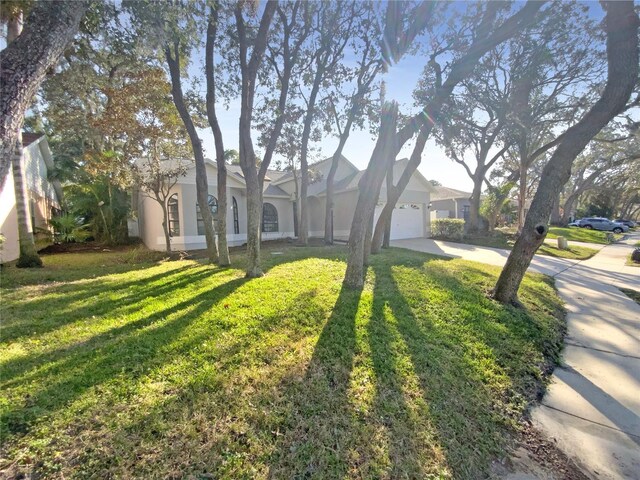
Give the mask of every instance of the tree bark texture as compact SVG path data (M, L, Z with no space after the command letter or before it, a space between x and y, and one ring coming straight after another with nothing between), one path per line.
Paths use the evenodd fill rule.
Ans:
M520 284L537 248L542 244L547 232L547 223L551 212L553 200L559 193L570 177L573 161L599 131L624 108L632 92L638 76L638 42L637 37L640 20L634 10L633 2L628 1L612 2L601 2L607 12L604 22L607 38L607 49L608 71L607 82L600 98L578 123L568 129L551 158L543 170L539 185L526 218L522 233L514 245L495 287L494 298L503 303L517 303L517 294Z
M397 139L396 134L398 106L395 102L383 106L380 130L377 142L368 166L358 185L360 191L357 202L351 227L348 248L348 256L347 267L344 282L345 287L360 288L364 285L365 273L365 267L371 242L371 234L374 211L377 203L381 186L387 171L387 163L395 158L396 145Z
M254 43L250 59L247 61L248 41L240 2L236 7L234 11L239 39L238 44L240 52L241 76L241 111L239 123L239 158L245 181L247 197L247 261L246 276L251 278L263 276L260 264L260 251L262 208L262 184L259 173L256 169L256 158L251 136L251 127L258 69L263 59L267 44L267 36L278 2L270 0L265 7ZM264 160L261 169L264 165Z
M196 180L196 195L203 221L205 233L207 256L210 263L218 262L218 258L213 217L209 207L208 198L208 183L204 156L202 144L184 99L181 83L180 67L179 44L175 41L172 48L168 44L165 49L165 57L170 73L172 98L188 134L194 155Z
M223 139L215 108L216 92L214 69L214 51L218 20L218 8L212 6L207 30L205 60L205 68L207 89L206 98L206 105L208 121L213 134L216 152L217 178L218 222L217 226L218 238L218 263L222 266L230 266L230 259L227 240L227 210L228 206L227 195L227 172L224 154L224 146Z
M3 189L17 140L17 136L22 127L24 116L48 70L54 66L78 30L80 22L89 4L89 1L48 1L36 2L31 13L27 18L23 32L13 42L0 52L0 190Z

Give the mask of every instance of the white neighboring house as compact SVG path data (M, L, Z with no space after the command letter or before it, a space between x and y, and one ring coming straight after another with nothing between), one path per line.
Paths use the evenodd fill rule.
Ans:
M195 166L192 166L184 177L179 178L168 203L168 221L173 250L193 250L206 248L204 230L196 199ZM298 230L294 213L296 206L295 181L293 173L269 170L264 182L262 232L262 240L296 238ZM428 211L427 207L433 187L420 173L416 171L399 200L393 215L391 239L428 237L430 233ZM364 172L359 170L342 156L334 181L335 187L333 216L334 238L347 239L358 197L358 183ZM239 166L229 165L227 184L227 236L230 247L245 244L247 239L246 197L244 177ZM142 194L133 196L137 207L137 222L130 222L130 235L138 234L147 247L154 250L165 250L165 241L162 226L162 211L158 203ZM308 187L309 221L309 232L312 237L323 237L326 199L326 177L330 169L331 159L326 159L310 166L316 173L317 180ZM209 183L209 206L217 214L217 171L215 162L207 158L207 176ZM399 178L407 162L406 158L397 162L394 168L394 179ZM386 189L383 182L379 204L376 210L376 220L382 209L386 196Z
M50 181L47 173L54 168L53 158L46 137L41 134L23 133L23 145L24 149L23 162L23 170L25 177L27 192L27 210L30 218L29 227L30 231L37 233L38 229L50 230L48 222L56 212L60 210L60 204L62 197L62 190L60 182L56 180ZM17 259L19 254L17 215L13 175L10 168L5 184L0 193L0 233L6 238L0 250L0 263L8 262Z

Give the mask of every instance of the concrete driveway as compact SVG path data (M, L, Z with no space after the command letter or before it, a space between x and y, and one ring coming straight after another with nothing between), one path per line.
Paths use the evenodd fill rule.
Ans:
M559 259L537 255L532 262L531 270L554 276L559 294L566 304L568 329L562 363L555 371L549 388L541 403L532 413L534 423L588 474L595 479L640 479L640 306L620 291L619 287L640 290L640 267L625 266L626 257L640 238L640 233L628 234L624 241L602 247L593 258L583 261ZM458 257L498 266L504 265L509 252L505 250L422 239L392 241L391 245L445 256Z

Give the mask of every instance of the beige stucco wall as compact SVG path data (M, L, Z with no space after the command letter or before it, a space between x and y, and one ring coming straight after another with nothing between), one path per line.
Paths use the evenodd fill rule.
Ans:
M48 179L48 171L45 160L45 155L51 163L51 155L44 137L24 148L23 168L27 189L27 213L29 220L28 225L29 231L33 231L31 219L35 219L35 226L39 229L49 229L48 221L50 220L52 207L60 208L54 188ZM19 254L17 214L15 202L15 193L13 175L10 169L0 195L0 233L5 237L5 241L0 251L0 263L8 262L17 259Z
M171 244L172 250L191 250L204 249L206 245L205 236L197 234L196 192L195 185L181 182L174 187L172 193L178 194L178 207L180 226L180 235L171 238ZM144 195L140 195L140 204L138 210L138 224L142 240L148 248L156 250L165 250L165 242L162 224L162 208L158 203ZM228 242L231 247L244 244L247 238L246 195L243 188L232 187L227 189L228 206L227 211L227 220ZM263 233L263 240L285 238L294 236L292 202L287 198L275 198L266 196L263 202L273 204L278 212L278 232ZM235 197L238 208L238 220L239 234L234 233L233 206L232 197ZM217 197L217 186L209 184L209 194ZM215 175L208 174L208 178L215 178Z
M19 255L19 250L17 224L17 217L13 176L10 170L0 195L0 233L6 238L0 250L0 263L8 262L17 259Z
M172 238L172 249L177 250L205 249L205 239L203 235L197 235L195 175L192 169L174 189L178 195L181 235ZM235 179L233 175L228 176L228 203L227 220L228 242L231 246L246 244L246 195L244 185ZM164 249L164 237L162 229L162 214L161 207L147 198L139 209L138 220L142 239L149 248L160 250ZM358 197L358 190L354 189L336 194L333 217L334 235L338 238L348 237ZM274 205L278 213L278 232L263 233L263 240L294 237L294 222L293 203L290 197L278 197L264 196L263 201ZM426 207L429 202L429 194L420 180L412 178L398 203L410 203L419 204L423 215L424 235L428 237L429 231L428 211ZM309 236L324 236L325 196L322 194L317 197L309 197ZM217 196L216 169L208 165L209 194ZM238 205L239 233L235 235L233 227L232 197L235 197ZM353 174L352 168L343 162L338 170L337 181L343 176ZM386 199L386 191L383 187L380 197L382 204ZM278 185L284 190L293 184L293 181ZM330 167L327 161L326 170Z

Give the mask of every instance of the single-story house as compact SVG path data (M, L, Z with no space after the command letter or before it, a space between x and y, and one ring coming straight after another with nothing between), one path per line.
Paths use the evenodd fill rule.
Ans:
M470 202L471 192L466 192L442 186L433 186L434 191L431 195L431 204L430 209L432 218L458 218L466 220L468 219L470 208Z
M264 183L262 231L262 239L266 240L297 237L298 229L295 212L297 201L294 175L290 172L269 170ZM174 250L192 250L205 248L204 228L196 199L195 166L191 166L185 176L179 178L168 201L168 222ZM415 172L392 215L392 239L423 237L429 237L428 205L433 187L420 173ZM335 193L333 215L334 237L347 239L358 197L358 183L364 172L359 170L345 158L341 157L335 178ZM243 245L247 241L246 196L244 177L239 166L229 165L227 183L227 236L229 246ZM166 248L162 225L162 211L157 202L142 194L135 194L137 209L136 222L130 222L130 234L137 233L148 248L158 250ZM310 166L314 173L314 181L308 187L309 225L310 236L323 236L326 199L326 179L332 159L326 159ZM209 206L213 213L217 213L217 171L215 162L207 159L207 176L209 184ZM399 177L408 160L399 160L395 166L395 179ZM383 183L379 204L376 210L376 219L384 205L386 190Z
M61 209L62 189L59 181L49 179L49 172L54 168L53 157L45 136L41 134L23 133L23 169L27 192L27 210L30 217L29 228L34 233L50 231L49 220ZM19 255L18 230L16 205L13 174L10 170L0 195L0 233L4 238L4 242L0 250L0 264L17 259Z

